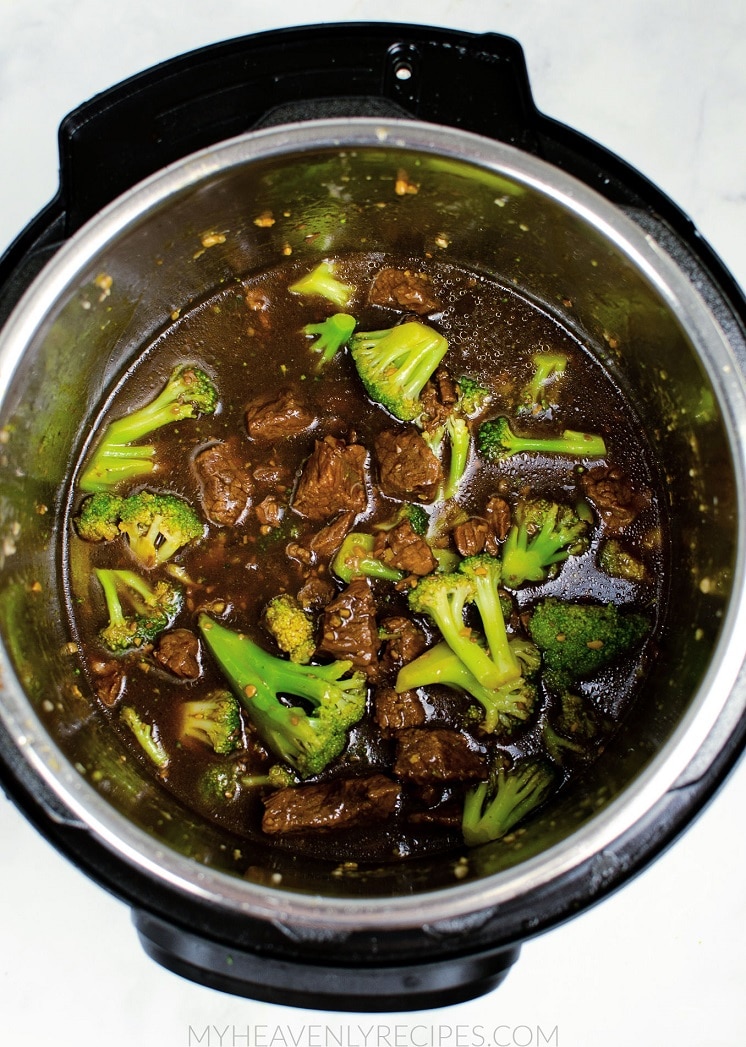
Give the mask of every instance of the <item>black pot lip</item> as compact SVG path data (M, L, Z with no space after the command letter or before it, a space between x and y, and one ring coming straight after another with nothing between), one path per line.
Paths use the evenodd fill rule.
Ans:
M121 861L191 901L260 918L308 927L333 926L340 930L418 927L493 910L572 878L580 866L609 849L640 825L669 791L698 779L698 757L724 717L735 725L743 721L746 704L745 674L737 638L745 634L746 598L742 591L728 609L715 655L691 708L661 751L615 801L564 842L512 869L490 877L408 897L365 899L311 896L253 884L202 866L163 847L117 812L79 775L44 731L20 692L0 712L5 728L29 766L69 814ZM100 211L56 254L21 299L0 336L0 389L5 387L31 335L38 330L47 311L68 284L70 271L75 272L131 220L144 221L161 203L183 187L246 160L282 155L290 142L305 151L332 146L350 148L351 127L358 136L355 145L442 152L454 141L473 150L468 162L490 165L498 155L506 164L498 171L561 199L607 235L620 250L628 249L673 308L680 309L697 335L717 342L716 360L703 360L724 403L724 419L733 434L733 451L740 476L746 475L742 430L746 413L744 383L731 359L725 337L680 271L628 217L583 183L517 148L470 133L407 120L357 118L312 121L252 132L208 148L164 168ZM744 553L740 548L734 577L742 578ZM2 667L4 680L14 680L10 663ZM743 491L739 491L739 513L743 513ZM328 139L319 141L322 128Z

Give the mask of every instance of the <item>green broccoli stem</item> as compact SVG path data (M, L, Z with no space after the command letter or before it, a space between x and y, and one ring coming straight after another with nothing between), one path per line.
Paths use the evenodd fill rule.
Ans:
M348 304L354 293L354 288L338 279L333 264L325 260L318 264L315 268L289 286L289 291L296 294L307 295L318 295L330 301L340 309L344 309Z
M163 390L153 400L123 417L115 420L109 424L105 438L106 444L119 445L129 443L141 438L171 422L194 417L201 408L194 402L202 397L202 386L206 378L201 372L188 366L181 366L174 371Z
M498 589L501 578L501 568L500 561L493 557L483 554L461 560L459 568L473 583L475 588L474 601L480 615L491 659L495 664L500 675L500 685L518 679L521 675L521 667L511 649Z
M449 438L449 451L450 455L446 479L442 491L442 500L447 500L456 496L468 464L471 441L471 437L468 424L464 418L451 412L446 422L446 428Z
M481 685L464 664L445 642L440 642L401 668L396 679L395 688L398 693L438 684L454 688L475 698L484 709L485 716L480 726L486 733L493 733L504 717L523 720L530 711L514 689L514 685L510 684L497 688L487 688Z
M344 540L332 563L332 571L343 581L348 584L356 577L369 577L383 581L396 582L404 577L404 571L386 565L372 553L375 543L375 536L361 532L351 532Z
M486 421L479 428L479 449L489 459L497 460L517 454L527 452L551 455L556 454L582 458L603 457L606 453L606 444L601 436L584 432L566 429L559 436L547 437L524 436L514 433L507 418L503 417Z
M495 841L503 837L547 798L554 784L554 774L549 768L537 762L527 761L515 765L509 772L500 768L490 781L482 782L468 791L465 798L462 821L462 832L467 846L476 846Z
M348 313L337 313L321 322L305 324L303 331L308 336L317 336L312 349L318 356L316 363L316 370L320 371L327 365L347 342L355 329L356 319Z
M325 666L302 665L280 659L266 651L245 634L227 628L205 614L201 614L197 622L211 651L229 680L235 682L237 697L245 704L247 697L254 704L270 697L276 705L275 696L280 692L307 699L315 706L321 705L337 689L353 683L340 678L353 667L351 661L337 661ZM251 693L255 688L258 693L247 694L247 688Z
M119 593L126 590L128 601L134 611L141 615L147 615L159 609L159 602L150 586L135 572L130 570L118 570L101 568L95 570L95 574L102 588L110 621L114 625L124 625L126 618Z
M169 761L168 753L155 732L154 727L144 721L134 707L126 706L121 710L121 719L130 729L146 756L161 770L165 770Z
M523 394L522 401L525 408L529 409L537 407L541 409L546 407L545 387L552 381L564 374L568 361L567 356L561 353L536 353L532 359L534 366L534 373Z
M413 610L426 612L436 623L444 639L482 686L489 688L499 687L506 682L505 670L495 662L479 643L477 638L464 622L464 608L473 598L475 590L473 582L462 575L436 574L424 578L410 593L410 606Z
M349 679L340 679L353 667L350 661L337 661L325 666L303 665L281 659L265 651L246 635L223 626L203 612L198 619L199 629L206 645L266 745L282 760L294 767L303 777L320 772L345 749L348 729L361 718L365 709L366 690L363 673L353 673ZM305 699L314 707L314 714L308 715L302 708L286 705L280 699L281 695Z
M178 365L172 372L164 389L151 401L127 415L108 424L100 442L79 480L79 489L89 492L102 491L124 480L146 475L153 471L155 448L151 446L128 446L134 441L140 439L168 423L214 411L218 401L217 391L207 374L192 364Z

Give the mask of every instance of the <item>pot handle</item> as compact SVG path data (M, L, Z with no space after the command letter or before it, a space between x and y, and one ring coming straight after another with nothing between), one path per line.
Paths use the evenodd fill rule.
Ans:
M66 214L66 234L70 235L107 203L153 172L195 151L265 124L318 117L363 115L414 118L480 133L528 149L533 149L535 112L523 52L516 40L493 33L479 35L420 26L382 23L309 26L254 34L194 51L149 69L101 94L66 116L59 130L60 168L60 198Z

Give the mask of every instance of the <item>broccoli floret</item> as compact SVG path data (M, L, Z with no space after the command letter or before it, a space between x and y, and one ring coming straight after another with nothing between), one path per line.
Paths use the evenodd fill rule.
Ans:
M265 624L282 651L287 654L292 662L304 664L310 662L316 648L314 633L314 626L312 618L290 594L280 594L269 601L264 612Z
M476 846L500 839L547 799L555 784L555 775L551 767L542 762L527 759L518 761L510 768L506 768L502 759L498 757L488 780L480 783L468 791L465 798L462 820L462 829L465 843L469 846Z
M319 354L316 363L316 370L321 371L326 365L348 341L356 326L356 320L352 315L344 313L337 313L319 323L312 323L306 324L303 330L306 335L315 338L312 348L313 352Z
M408 595L409 608L414 612L428 615L438 627L445 641L482 686L490 689L499 687L520 675L520 671L513 664L508 671L506 665L497 663L481 645L479 635L474 633L464 622L464 608L475 599L476 589L474 580L459 572L445 573L436 572L420 580Z
M448 458L444 468L445 478L438 496L438 500L447 500L456 497L469 462L472 444L472 432L468 420L484 408L490 399L490 391L473 378L463 377L457 383L458 397L442 424L423 432L423 438L437 458Z
M220 806L235 799L240 789L240 766L234 763L217 762L210 765L201 773L197 782L197 794L203 803L213 806Z
M277 789L295 785L298 780L291 769L281 764L274 764L265 773L247 774L243 762L216 762L207 767L200 776L197 783L197 794L202 802L212 807L219 807L231 802L238 797L242 789L248 789L265 787Z
M75 522L77 532L81 539L92 542L109 542L120 536L119 521L123 501L123 497L104 491L89 496L82 502Z
M124 706L121 712L121 719L131 731L145 754L161 770L166 768L169 758L167 753L158 736L156 727L145 722L134 707Z
M150 474L155 468L155 446L141 445L134 443L166 424L215 412L218 401L217 390L206 372L191 364L175 367L163 391L149 403L108 424L89 462L80 477L79 484L81 490L88 492L105 491L121 482Z
M226 690L218 690L202 698L185 701L180 708L180 727L179 734L181 739L193 739L211 748L217 754L228 754L240 746L241 717L237 700L231 692Z
M556 573L559 564L563 563L569 556L582 554L589 548L591 524L587 514L569 506L544 499L526 500L517 503L514 515L514 520L502 549L502 583L510 588L516 588L525 582L542 582Z
M489 390L476 380L469 377L463 377L458 380L458 399L444 422L449 444L449 460L442 495L444 500L455 497L458 492L468 464L472 443L472 431L467 420L482 411L491 398Z
M116 652L141 647L152 642L160 633L170 626L182 607L183 595L181 590L168 581L162 580L152 586L132 570L96 569L95 575L103 589L109 619L108 624L100 631L100 636L107 649Z
M602 717L587 699L574 691L565 691L559 695L557 708L553 709L542 731L542 740L549 755L561 765L568 753L580 758L588 757L597 750L607 729Z
M526 678L513 680L497 688L484 688L446 643L442 641L402 667L398 673L395 688L399 693L438 684L454 688L475 698L484 709L484 717L480 726L485 732L492 733L498 728L509 733L529 718L535 706L537 695L537 687Z
M548 353L540 352L533 355L532 360L534 371L531 379L521 392L520 403L520 411L538 414L548 410L552 405L548 395L550 389L555 385L555 381L565 373L568 360L567 355L560 353Z
M501 562L496 558L484 552L464 559L459 563L459 571L471 580L474 586L474 595L473 600L479 612L491 659L500 674L500 685L518 679L521 675L521 668L510 646L499 591L501 583Z
M404 578L404 571L388 566L373 554L375 539L373 535L361 532L350 532L343 541L331 564L332 570L341 580L348 584L355 577L367 577L384 581L396 582Z
M621 656L641 644L650 630L650 623L643 614L632 611L623 612L614 604L567 602L548 596L536 605L529 615L528 628L531 638L542 653L545 683L553 690L560 693L567 691L575 681L592 676Z
M204 525L188 502L170 493L154 493L143 491L122 499L120 508L118 529L127 536L130 549L144 567L153 568L166 562L185 545L203 536Z
M277 757L292 767L304 778L318 774L342 753L347 743L348 730L361 719L365 711L367 692L364 673L357 671L347 676L353 665L348 661L335 661L327 665L300 665L269 654L246 635L230 629L203 613L197 619L202 637L264 743ZM280 696L311 703L310 714L299 706L284 704Z
M641 584L647 580L648 574L644 563L636 557L616 538L607 538L600 544L598 552L598 561L600 569L610 576Z
M307 295L318 295L330 301L340 309L344 309L352 298L355 289L338 279L333 264L325 260L317 265L313 270L289 286L289 291L296 294Z
M429 531L430 519L428 512L422 505L415 503L403 503L392 519L374 525L375 529L381 531L387 531L392 530L402 522L409 521L414 533L420 537L425 537Z
M489 389L476 379L468 376L463 376L457 380L458 392L458 399L457 403L459 412L466 417L473 417L480 413L491 400L491 394Z
M521 436L514 433L507 418L501 417L483 422L478 431L478 447L481 454L489 461L500 461L513 455L528 452L550 455L566 455L585 459L605 456L606 452L605 442L601 436L572 430L564 430L559 436L549 437Z
M413 421L423 413L419 396L448 349L447 340L436 331L418 321L409 321L392 328L370 332L359 332L352 335L349 344L352 357L364 387L371 399L385 407L395 417L404 421Z

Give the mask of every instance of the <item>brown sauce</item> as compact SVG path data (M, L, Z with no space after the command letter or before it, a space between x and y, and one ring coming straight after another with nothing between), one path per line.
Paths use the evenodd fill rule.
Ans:
M325 299L289 294L287 287L309 267L287 264L224 288L180 316L151 345L143 347L137 366L110 396L108 418L122 416L131 404L147 402L179 361L195 362L213 376L221 398L218 413L163 428L151 439L157 448L158 472L131 487L170 491L201 507L202 489L192 463L197 451L218 442L233 441L252 479L252 503L235 526L207 525L204 539L182 550L172 561L188 583L186 603L174 626L195 632L195 611L206 605L226 609L225 622L274 651L272 640L261 624L263 607L282 590L296 594L309 579L309 565L291 551L305 546L325 522L310 522L293 511L291 501L298 474L317 441L329 435L372 447L379 432L398 423L365 395L348 352L341 352L317 375L303 326L337 311ZM490 388L493 400L484 417L514 413L536 350L563 352L570 360L553 411L541 421L550 427L602 433L607 443L607 459L646 499L624 534L625 545L647 566L644 583L612 578L597 566L597 539L585 555L570 558L552 581L515 592L515 622L538 593L656 608L664 598L664 521L653 456L626 396L585 345L547 311L497 281L449 265L360 254L336 260L338 277L358 289L348 308L361 330L383 329L401 321L405 309L368 303L367 293L375 274L385 266L427 273L440 306L421 319L448 338L447 368L453 376L470 375ZM102 697L101 710L135 755L181 802L241 837L268 841L260 826L267 789L243 788L223 804L204 805L196 783L209 763L242 761L248 774L261 774L275 761L246 726L246 748L230 757L218 757L207 747L179 740L177 714L181 702L226 685L218 669L203 649L199 679L179 679L145 650L114 657L103 648L97 634L107 619L103 599L91 576L94 567L134 567L124 540L97 544L80 541L70 520L67 572L71 623L93 691ZM405 786L395 813L380 825L273 835L272 846L336 860L381 861L460 847L458 816L464 785L457 780ZM578 461L567 457L521 455L496 465L474 457L457 501L463 517L480 516L496 494L511 502L523 493L568 499L579 490ZM426 729L461 731L472 750L485 756L500 749L513 756L541 751L545 701L521 730L508 737L480 733L469 718L469 700L453 690L434 686L420 695ZM319 777L323 780L379 774L394 778L395 732L382 732L372 711L377 683L371 680L370 711L352 732L346 752ZM245 407L262 394L292 387L316 421L307 431L267 443L248 439ZM584 691L613 729L631 704L641 680L639 653L583 685ZM162 774L153 768L118 716L124 700L154 725L170 761ZM392 517L400 503L379 493L369 465L367 506L355 519L355 530L367 529ZM405 591L374 583L379 617L409 616ZM107 695L102 681L113 661L124 673L123 685ZM340 592L344 585L323 569L318 576ZM582 773L583 763L567 762L561 774Z

